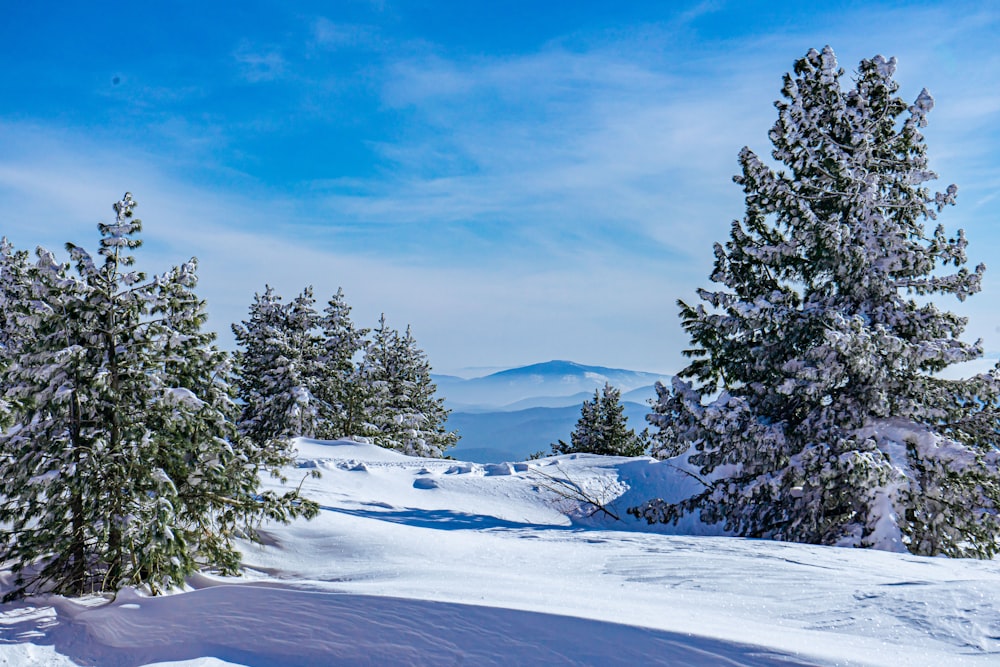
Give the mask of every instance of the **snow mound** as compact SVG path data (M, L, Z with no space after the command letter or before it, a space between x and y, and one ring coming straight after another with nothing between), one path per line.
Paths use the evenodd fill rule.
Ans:
M410 461L414 459L394 450L386 449L373 444L348 440L324 441L305 438L295 438L292 442L297 454L297 459L301 461L310 460L340 460L373 461L383 462L388 461Z

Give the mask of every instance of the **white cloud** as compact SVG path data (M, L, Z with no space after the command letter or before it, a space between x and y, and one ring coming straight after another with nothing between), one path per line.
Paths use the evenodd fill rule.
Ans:
M385 104L414 113L416 129L400 141L376 146L384 158L395 164L390 172L368 182L349 181L317 183L329 192L328 207L359 220L406 223L430 220L473 223L502 219L513 225L538 229L538 236L564 237L576 233L586 237L593 226L619 227L623 240L634 238L654 246L661 244L683 254L699 242L706 246L713 224L671 224L665 219L714 220L714 231L727 230L730 218L738 213L739 193L727 178L735 171L737 152L753 129L765 134L771 110L766 102L749 111L734 102L753 85L736 73L722 81L694 80L677 75L660 62L653 66L612 53L576 53L555 49L522 57L458 63L431 56L398 64L391 69L384 93Z
M368 49L377 50L388 45L387 40L381 36L381 31L377 26L352 23L342 23L333 21L321 16L312 22L312 43L315 47L329 50L352 49Z
M44 159L0 159L0 193L5 204L4 229L18 248L32 248L38 243L57 250L69 239L86 247L96 247L96 222L109 219L111 205L127 187L135 194L146 246L137 252L139 269L153 273L197 255L200 261L200 295L209 302L210 327L221 334L223 345L232 345L227 325L244 317L253 294L269 283L288 298L310 283L321 300L343 287L359 324L371 326L384 311L392 326L403 327L409 323L433 362L455 368L488 359L493 363L512 365L568 355L625 366L649 367L646 341L654 331L672 328L673 311L644 310L644 303L670 284L659 273L655 262L639 261L626 265L597 252L551 265L526 265L515 258L487 259L479 270L470 270L467 261L448 262L445 256L405 258L391 256L376 247L371 253L337 252L336 237L317 244L312 237L296 234L293 203L272 196L262 200L182 182L156 169L150 156L130 155L63 136L54 141L44 138L45 129L3 126L1 134L44 147ZM675 337L669 331L656 339Z
M286 75L287 61L281 52L276 49L259 50L245 43L234 52L233 56L239 67L241 76L250 83L266 82L278 79Z
M379 88L381 103L400 123L372 143L382 161L372 176L331 179L282 190L233 173L226 186L214 186L162 159L121 144L98 144L70 131L48 126L0 125L0 200L4 205L4 230L20 247L95 239L95 225L125 188L133 190L146 225L148 267L153 271L195 255L201 259L202 295L209 300L212 326L224 334L229 323L244 316L252 294L268 282L288 296L313 283L320 298L343 286L360 324L371 325L383 310L394 327L409 323L436 366L511 365L561 357L602 365L674 372L687 341L677 321L675 302L707 283L713 241L726 239L731 219L742 216L742 193L730 180L744 143L765 155L782 73L808 48L832 42L846 69L877 52L899 56L903 96L911 98L927 85L939 100L927 132L932 167L961 186L959 206L941 217L948 228L968 227L973 261L1000 252L999 236L991 228L1000 213L996 90L1000 71L992 47L962 54L984 16L945 20L946 11L872 9L832 15L821 36L790 29L722 43L674 47L672 25L594 37L584 48L554 41L537 52L499 57L445 57L440 50L395 48L373 27L318 20L311 25L314 49L386 49L365 75ZM991 295L1000 293L1000 266L987 273L986 293L955 308L973 317L969 337L984 337L988 349L1000 349L1000 318ZM250 48L247 43L233 54L248 81L290 77L291 47ZM185 120L162 120L179 145L201 139L206 159L223 136L204 137ZM685 31L716 6L702 2L685 20ZM858 26L892 26L892 31L858 30Z

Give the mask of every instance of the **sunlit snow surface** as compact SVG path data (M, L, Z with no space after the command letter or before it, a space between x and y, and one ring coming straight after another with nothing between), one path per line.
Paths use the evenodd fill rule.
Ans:
M0 606L0 665L254 665L909 665L1000 665L1000 563L926 558L880 552L805 546L719 536L717 530L694 523L671 529L688 535L654 534L623 510L654 495L677 499L698 483L667 464L642 459L566 456L518 464L479 465L455 461L414 459L368 445L299 441L299 468L289 469L289 484L297 484L315 467L323 478L306 478L302 488L324 508L315 521L265 527L266 546L246 545L247 576L236 580L203 575L191 579L188 592L150 599L126 590L115 601L44 598ZM552 479L571 480L625 520L588 515L592 509L551 493Z

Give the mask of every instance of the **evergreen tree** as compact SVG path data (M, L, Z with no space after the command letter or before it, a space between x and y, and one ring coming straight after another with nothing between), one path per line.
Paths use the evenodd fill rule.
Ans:
M163 280L166 296L153 306L150 314L163 318L171 333L163 339L161 354L163 361L161 375L168 388L157 411L149 410L146 420L153 420L158 432L156 461L174 482L180 502L176 525L185 531L191 555L198 567L209 565L231 575L237 573L241 555L232 543L235 536L256 537L253 526L265 517L282 521L300 515L313 516L318 509L315 503L301 498L297 491L280 494L259 489L261 471L285 482L281 469L293 462L283 450L258 446L240 433L237 427L240 410L234 399L236 390L228 383L233 374L231 358L214 345L215 334L201 331L206 318L205 303L194 295L196 264L194 260L172 271Z
M421 456L442 457L445 450L455 445L459 438L457 433L446 431L446 422L450 411L444 407L444 399L437 397L437 388L431 378L431 366L423 350L418 347L409 325L401 336L397 336L398 356L402 360L403 380L400 384L403 390L398 395L409 413L416 416L412 421L414 427L408 432L408 439L404 441L404 452Z
M191 292L196 282L195 260L152 279L130 269L142 224L132 216L134 202L128 193L115 206L116 222L101 225L100 263L78 245L66 245L74 265L59 263L51 252L39 247L37 264L28 268L20 285L4 291L3 316L25 331L18 354L0 373L0 385L15 422L0 435L0 476L6 481L0 504L0 559L12 561L18 587L7 598L44 590L73 594L145 584L155 593L182 580L202 564L234 570L240 556L230 542L237 530L252 535L252 526L263 517L282 519L315 512L317 507L294 494L257 494L258 470L287 461L264 458L236 437L229 419L232 407L217 371L224 357L210 345L211 335L200 333L204 305Z
M320 321L322 332L322 349L319 359L320 376L318 380L317 394L322 406L322 424L318 433L319 437L331 439L364 435L364 406L366 402L366 388L359 375L359 365L355 363L355 358L364 347L368 330L356 328L350 318L351 307L346 303L342 289L338 289L337 293L330 299Z
M381 314L378 326L372 332L371 338L367 341L362 359L358 369L360 384L366 388L363 428L366 436L371 438L381 445L394 446L395 422L392 406L394 391L391 379L398 373L399 361L395 356L397 332L386 325L385 314Z
M349 317L350 310L340 289L330 300L321 317L314 312L311 287L306 289L292 304L285 306L269 286L263 295L255 295L248 320L232 327L241 349L237 354L237 388L243 407L239 428L259 446L282 452L294 436L329 438L363 437L416 456L438 456L457 441L457 434L445 431L447 413L430 377L430 366L408 328L403 335L387 326L384 315L371 340L366 340L367 329L356 329ZM361 349L365 350L359 363L353 360Z
M28 252L15 250L5 237L0 242L0 371L7 368L20 354L27 332L24 328L18 325L14 305L27 299L27 276L29 269ZM10 413L11 406L0 394L0 427L6 426L13 417Z
M17 251L5 237L0 242L0 305L5 306L0 309L0 363L6 365L7 361L16 358L25 336L25 331L18 326L12 305L26 299L27 275L29 268L28 252Z
M662 457L685 451L707 482L704 491L676 505L654 500L631 511L652 521L673 521L690 512L744 536L911 551L916 554L989 557L996 552L1000 532L997 411L998 371L965 380L944 380L934 374L947 366L980 357L982 346L958 340L967 321L930 303L930 296L951 294L961 300L979 291L984 266L966 269L966 238L961 231L949 238L940 225L929 235L923 225L955 200L955 185L933 195L925 184L937 177L928 168L922 129L934 102L925 89L910 106L896 95L895 58L862 60L853 87L841 90L842 72L831 48L809 52L784 79L777 121L769 135L782 171L772 170L747 147L740 154L746 210L743 220L734 222L729 242L715 245L714 291L699 290L703 305L680 304L683 325L692 338L691 362L669 390L661 386L650 422L659 427L654 450ZM949 265L960 268L950 275L939 269Z
M250 306L248 319L231 327L239 349L235 353L235 384L237 396L242 404L241 416L238 423L240 431L260 446L281 435L264 420L261 412L266 408L269 388L268 378L265 374L271 372L275 365L275 356L271 351L273 341L280 343L284 337L282 330L283 308L280 298L268 284L263 294L255 293L253 302Z
M289 304L284 304L269 285L263 295L255 294L248 320L232 327L238 345L242 348L237 354L237 380L238 396L244 404L239 428L259 446L279 451L287 449L289 439L297 436L314 437L320 417L320 401L316 397L319 373L320 341L315 332L318 322L311 287L306 289Z
M644 455L649 445L648 431L644 430L638 434L627 426L627 419L624 415L624 406L620 400L621 392L607 382L602 390L596 390L592 400L585 400L581 407L581 415L571 436L570 445L561 440L551 446L553 454L588 453L612 456L620 456L631 457Z
M315 437L322 421L323 406L321 400L317 397L320 381L325 372L322 366L323 342L317 331L321 319L316 312L312 286L308 286L287 306L286 327L290 354L287 373L290 383L296 384L292 394L294 401L288 414L300 435L308 437Z
M418 348L408 326L404 335L388 327L383 314L365 351L359 376L369 391L366 409L367 424L377 444L399 450L412 456L441 457L445 449L455 444L458 438L456 433L446 431L445 424L449 411L444 407L442 399L436 397L436 387L430 377L430 366L423 351Z

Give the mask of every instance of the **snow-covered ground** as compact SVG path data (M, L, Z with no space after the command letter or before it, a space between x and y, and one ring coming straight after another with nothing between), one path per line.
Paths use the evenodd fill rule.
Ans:
M918 558L881 552L806 546L726 537L699 523L653 533L623 510L654 495L681 497L695 482L663 462L575 455L517 464L480 465L444 460L413 459L366 444L299 441L299 468L289 470L290 483L298 484L312 467L322 471L321 479L305 478L304 488L324 509L314 521L265 527L266 546L246 545L247 576L235 580L201 574L190 581L190 591L151 599L126 590L114 600L37 599L0 606L0 665L332 665L1000 665L1000 562ZM576 483L623 518L621 522L550 491L558 479Z

